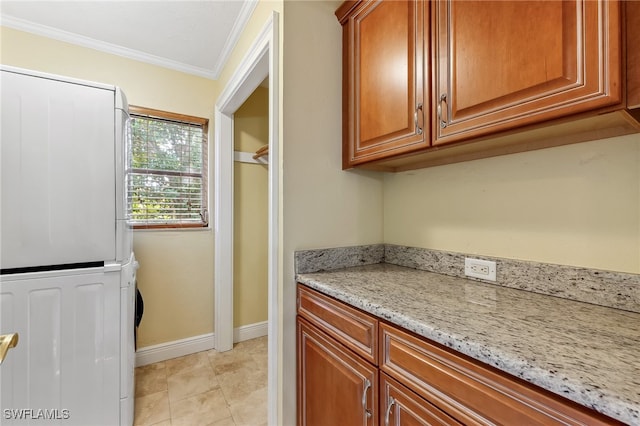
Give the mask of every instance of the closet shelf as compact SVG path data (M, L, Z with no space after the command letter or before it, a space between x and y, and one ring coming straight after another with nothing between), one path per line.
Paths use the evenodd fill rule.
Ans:
M255 152L248 152L234 151L234 161L244 163L260 164L267 165L269 162L268 152L268 148L264 149L264 147L259 150Z

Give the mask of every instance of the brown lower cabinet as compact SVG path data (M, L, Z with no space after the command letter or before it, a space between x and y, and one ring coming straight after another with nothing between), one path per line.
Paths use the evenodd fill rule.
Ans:
M618 425L622 423L538 387L401 328L298 283L297 296L298 311L297 324L297 416L299 425L357 426L440 425Z
M421 425L462 425L460 423L401 384L384 373L380 373L381 413L383 413L385 426L395 426L402 425L406 426Z
M619 423L600 414L470 358L451 349L435 343L393 325L382 323L380 327L380 370L399 381L423 398L464 424L473 425L601 425Z
M298 400L298 421L299 425L318 426L349 425L378 425L378 397L378 368L368 363L300 317L297 322L298 334L298 381L299 385Z

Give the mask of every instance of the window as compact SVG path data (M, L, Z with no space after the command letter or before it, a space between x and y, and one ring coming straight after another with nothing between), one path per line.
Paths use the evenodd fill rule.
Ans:
M166 228L203 227L208 225L207 196L207 141L208 119L200 118L138 107L130 106L131 124L131 167L129 171L128 194L130 217L132 224L135 228Z

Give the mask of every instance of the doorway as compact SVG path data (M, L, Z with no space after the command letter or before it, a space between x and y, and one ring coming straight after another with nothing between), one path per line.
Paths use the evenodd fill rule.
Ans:
M268 142L269 125L268 120L268 77L234 114L234 228L233 243L234 247L233 260L234 264L233 287L234 343L267 335L268 331L268 212L268 171L269 167Z
M277 12L273 12L227 84L215 105L215 163L214 230L215 234L214 285L214 317L215 345L218 352L233 349L233 216L234 195L233 191L234 155L234 113L267 77L269 82L269 153L270 163L268 173L268 360L268 424L277 424L278 370L278 350L280 337L278 333L278 283L281 261L279 251L279 178L280 161L279 150L279 59L278 44L279 28Z

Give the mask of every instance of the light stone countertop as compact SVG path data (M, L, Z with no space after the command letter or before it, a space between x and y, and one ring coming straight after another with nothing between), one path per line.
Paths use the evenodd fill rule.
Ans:
M297 281L319 291L476 359L630 425L640 425L640 314L632 312L589 304L405 267L382 263L323 272L297 274Z

